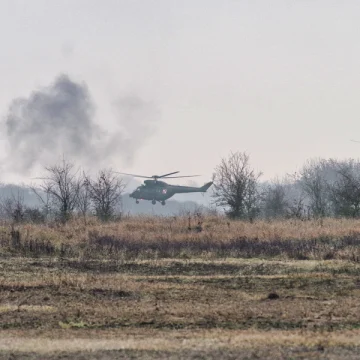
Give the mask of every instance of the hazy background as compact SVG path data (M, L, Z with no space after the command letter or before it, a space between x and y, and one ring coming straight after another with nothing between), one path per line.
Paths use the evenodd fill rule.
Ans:
M41 165L61 159L62 153L89 169L111 166L120 171L150 175L179 170L183 174L202 174L196 181L200 184L208 181L220 159L231 151L249 151L254 167L264 172L263 180L297 170L309 157L358 157L360 146L349 139L360 139L359 103L360 87L359 1L279 0L268 1L244 0L178 0L134 1L108 0L0 0L0 45L1 182L20 182L41 175ZM187 178L175 183L187 184Z

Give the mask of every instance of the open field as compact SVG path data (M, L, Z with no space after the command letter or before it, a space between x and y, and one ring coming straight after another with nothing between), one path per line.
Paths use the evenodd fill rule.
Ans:
M13 228L3 225L0 230L0 359L68 359L136 359L265 359L357 359L360 352L360 220L325 220L323 224L315 222L228 223L227 219L200 217L189 220L185 218L129 218L117 223L100 224L91 219L86 225L80 220L64 226L17 225Z

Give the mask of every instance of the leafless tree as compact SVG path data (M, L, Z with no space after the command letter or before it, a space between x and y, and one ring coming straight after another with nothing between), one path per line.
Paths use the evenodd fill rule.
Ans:
M330 188L331 196L334 209L337 216L352 217L358 217L360 214L360 162L352 160L337 162L333 161L334 167L336 167L338 175L338 179L333 184Z
M45 219L43 212L38 207L34 206L32 207L27 205L24 199L24 194L19 189L15 195L14 192L10 194L1 198L0 203L0 217L4 219L12 221L15 224L23 222L43 223Z
M37 186L33 185L30 185L30 188L40 201L41 205L38 210L42 214L44 222L48 221L51 215L52 209L50 203L50 194L48 193L44 193L42 189Z
M11 196L7 196L1 199L0 206L0 210L3 218L13 221L14 223L18 223L23 221L25 217L25 212L26 208L24 202L24 198L22 194L18 190L17 194L11 193Z
M77 203L77 207L83 218L86 225L86 219L91 209L91 204L92 206L91 199L89 185L89 176L84 173L81 179L81 185L79 191L78 199Z
M86 180L86 183L89 193L90 198L97 217L103 221L107 221L113 219L116 211L116 207L120 204L122 194L124 190L125 186L121 178L116 175L110 170L101 170L98 174L95 180L91 180L88 176Z
M328 174L332 169L327 160L321 159L313 159L307 161L300 171L300 183L309 201L309 208L312 214L316 218L322 218L328 215L330 202L329 195L329 191Z
M287 196L287 191L286 187L284 183L278 179L276 179L267 186L263 194L263 210L265 218L274 219L285 218L290 205Z
M222 159L220 164L216 167L213 175L214 189L213 197L216 205L225 207L227 215L232 218L253 220L258 215L260 207L259 206L258 180L263 173L254 171L250 166L248 153L237 152L231 153L227 159Z
M305 194L301 192L297 194L295 195L297 196L292 197L292 199L288 201L288 205L286 209L286 211L285 218L290 219L296 219L303 220L307 218L309 218L309 213L306 205L305 204Z
M35 193L40 199L45 206L53 208L60 221L64 223L70 219L78 203L78 199L81 186L81 179L78 175L78 171L75 171L73 164L63 159L61 164L44 168L47 174L43 179L42 177L43 182L40 186L40 190L39 192L35 187L31 187ZM40 191L46 196L46 200L41 193Z

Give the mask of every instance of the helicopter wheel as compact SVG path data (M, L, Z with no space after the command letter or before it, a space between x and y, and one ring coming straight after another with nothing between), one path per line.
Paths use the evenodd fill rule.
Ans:
M162 201L161 204L164 205L166 204L165 201Z
M136 200L136 204L139 204L139 202L140 201Z
M152 204L155 205L156 203L156 201L154 200L152 200Z

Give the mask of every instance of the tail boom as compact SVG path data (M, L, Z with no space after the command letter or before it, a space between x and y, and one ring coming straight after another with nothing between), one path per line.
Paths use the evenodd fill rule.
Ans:
M209 182L207 183L200 188L201 193L202 192L205 192L210 188L213 183L214 182Z

